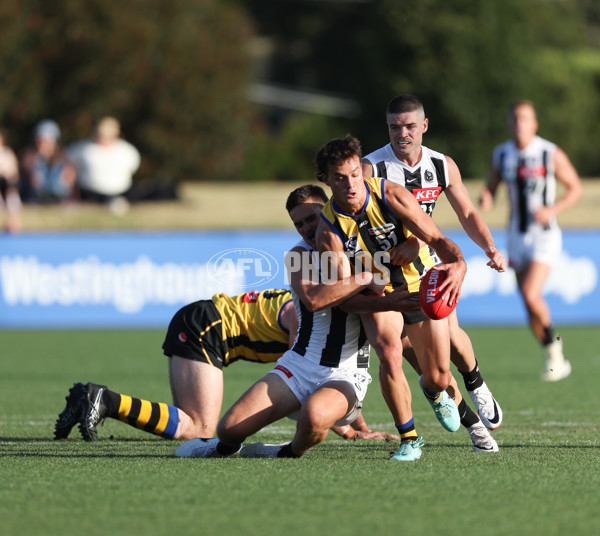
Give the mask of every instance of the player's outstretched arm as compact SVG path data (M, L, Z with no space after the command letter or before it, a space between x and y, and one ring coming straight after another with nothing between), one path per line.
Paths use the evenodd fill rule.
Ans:
M380 295L384 287L376 284L373 279L373 274L369 272L362 272L352 276L348 260L343 252L335 252L322 258L320 263L313 252L309 252L299 247L295 247L286 256L286 264L290 284L304 305L311 311L317 311L339 305L348 298L367 288Z
M503 256L497 249L488 226L482 216L473 203L471 199L468 191L462 180L460 172L457 165L450 157L446 157L448 166L449 178L449 184L445 191L447 197L463 228L469 236L486 254L490 260L487 265L500 272L504 272L506 268L505 260Z
M447 271L447 276L440 288L440 296L451 305L460 297L460 289L466 273L466 264L459 247L442 233L435 223L421 208L419 204L408 190L397 184L385 180L384 185L387 205L412 233L435 250L437 254L444 264L442 268Z
M366 294L358 294L351 297L338 306L343 310L346 312L359 314L387 311L407 312L420 310L419 299L419 293L415 292L409 293L405 284L395 288L390 292L382 295Z

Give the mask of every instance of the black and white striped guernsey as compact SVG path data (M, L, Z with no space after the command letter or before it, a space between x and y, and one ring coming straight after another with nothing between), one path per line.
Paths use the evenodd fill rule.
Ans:
M358 314L347 313L336 307L314 312L309 311L299 298L292 288L291 291L299 322L299 326L296 338L292 350L296 354L322 366L336 368L368 368L370 350L365 332ZM312 247L302 240L295 246L302 248L310 253L315 253Z
M555 144L536 135L533 140L523 149L519 149L513 140L507 141L495 148L492 154L492 165L506 184L511 208L509 229L514 232L526 233L531 227L542 226L534 220L534 214L541 206L553 206L556 199L556 179L554 171L554 154L556 150ZM559 228L557 221L554 217L544 229L546 230Z
M419 162L414 166L410 166L398 159L393 150L389 143L364 157L373 167L373 177L381 177L402 185L409 190L420 204L423 210L431 217L436 201L441 193L446 189L449 183L449 176L446 158L443 154L422 146L422 156Z

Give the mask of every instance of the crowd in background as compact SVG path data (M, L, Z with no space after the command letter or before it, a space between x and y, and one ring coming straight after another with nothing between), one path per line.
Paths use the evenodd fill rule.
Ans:
M91 137L63 147L59 125L49 118L41 121L34 127L32 144L18 157L9 145L6 131L0 128L0 213L3 217L5 230L12 233L20 231L20 211L23 203L36 204L88 202L105 204L114 214L123 215L128 209L134 174L140 166L140 153L133 145L121 138L119 121L112 117L104 117L98 121Z

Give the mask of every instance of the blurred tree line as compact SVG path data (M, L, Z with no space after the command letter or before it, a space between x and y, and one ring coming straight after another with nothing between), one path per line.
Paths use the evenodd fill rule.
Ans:
M388 142L384 108L394 95L413 93L423 101L430 123L424 144L454 157L465 177L482 177L486 174L491 148L509 136L507 125L507 108L515 99L525 98L533 100L538 108L541 135L561 145L568 153L583 176L600 176L600 161L597 148L600 141L600 3L596 0L363 0L333 2L246 0L246 5L259 23L258 32L272 37L275 43L269 76L273 82L296 87L313 88L355 99L359 111L347 117L324 121L338 134L348 131L359 137L366 153ZM311 129L310 120L287 118L288 130ZM307 131L303 144L314 135Z
M158 181L236 176L242 170L251 130L251 109L245 97L252 69L245 49L253 33L251 21L244 10L235 3L215 0L127 0L116 2L109 0L64 0L57 2L42 0L3 0L0 5L0 121L9 131L13 145L19 148L30 142L33 128L40 119L51 118L60 123L63 144L90 136L95 121L105 115L113 115L121 121L123 137L136 145L144 156L141 174Z
M596 148L600 139L600 6L596 0L357 0L340 1L280 0L80 0L4 0L0 5L0 123L9 129L11 143L18 151L29 142L34 125L42 118L54 118L61 126L65 144L89 135L95 120L110 113L122 122L124 137L136 145L145 156L141 174L156 181L201 180L311 180L315 150L330 137L351 133L361 138L365 152L387 143L384 109L393 95L412 92L423 100L431 124L424 143L455 158L465 177L483 177L492 147L507 138L506 119L508 105L517 98L532 98L539 108L540 134L563 146L583 176L600 176L600 159Z

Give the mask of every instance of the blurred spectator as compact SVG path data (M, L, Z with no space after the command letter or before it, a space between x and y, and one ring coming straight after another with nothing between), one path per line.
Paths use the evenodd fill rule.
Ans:
M75 196L75 174L73 166L69 163L59 144L60 130L56 122L49 120L44 120L36 125L34 133L35 146L26 150L22 159L23 182L22 187L23 198L27 202L51 203L72 200Z
M132 176L138 169L140 165L140 154L135 147L120 137L120 124L114 117L105 117L98 122L92 139L77 142L68 148L69 159L75 165L78 184L82 201L106 203L114 213L121 214L128 209L128 197L133 183Z
M12 149L7 145L7 140L6 131L0 127L0 212L6 210L6 230L10 232L17 232L20 228L20 222L19 213L21 206L21 200L18 187L19 175L18 161L16 156Z

